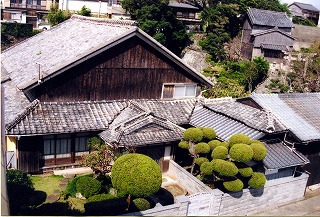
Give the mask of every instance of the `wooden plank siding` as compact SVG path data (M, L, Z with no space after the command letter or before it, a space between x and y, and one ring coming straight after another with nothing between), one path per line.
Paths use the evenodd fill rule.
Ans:
M196 79L181 69L171 60L138 38L132 38L82 63L36 87L31 91L32 95L42 101L63 101L104 100L127 99L157 99L161 98L162 87L163 83L197 83Z

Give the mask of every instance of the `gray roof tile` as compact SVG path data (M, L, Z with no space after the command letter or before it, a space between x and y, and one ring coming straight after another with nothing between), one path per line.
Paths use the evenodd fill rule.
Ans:
M304 156L300 153L290 148L283 143L282 142L270 143L266 142L268 143L265 143L267 150L267 155L263 162L267 169L279 169L284 168L301 165L309 163L309 160Z
M276 27L276 26L281 27L293 27L294 25L287 15L283 12L278 12L266 10L257 9L253 8L249 8L247 11L248 16L252 24L265 26Z
M297 6L301 9L312 11L317 12L319 12L319 9L318 9L314 6L312 4L308 4L304 3L295 2L291 4L290 3L289 8L291 5L295 5Z
M273 115L277 117L284 125L288 129L300 140L303 142L314 141L320 141L320 93L293 93L291 94L252 94L251 98L262 107L267 110L271 111Z

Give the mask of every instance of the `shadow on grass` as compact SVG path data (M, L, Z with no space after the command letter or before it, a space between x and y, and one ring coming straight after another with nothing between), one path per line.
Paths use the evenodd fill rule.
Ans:
M25 214L25 215L32 216L71 216L69 215L77 216L82 215L84 214L70 209L68 203L66 202L56 202L54 203L47 203L40 206L36 208L30 208Z

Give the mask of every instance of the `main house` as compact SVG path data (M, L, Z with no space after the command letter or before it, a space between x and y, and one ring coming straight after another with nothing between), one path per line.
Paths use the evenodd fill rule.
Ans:
M255 57L260 56L264 57L270 62L274 60L283 58L285 51L291 51L293 47L293 43L295 39L291 34L291 31L294 25L288 16L283 12L276 12L272 11L250 8L247 11L247 16L243 26L242 39L241 52L244 57L251 59Z
M315 7L311 4L302 3L298 2L294 2L288 6L292 16L299 17L299 18L311 20L313 22L317 25L319 25L320 23L319 16L320 10Z
M88 151L85 143L88 138L104 131L122 111L129 106L131 99L174 99L193 98L199 96L201 85L212 87L212 83L199 73L189 67L176 56L162 45L138 28L134 21L128 21L92 18L75 15L72 18L13 47L8 49L2 53L2 86L4 90L5 117L7 141L7 151L12 151L8 159L8 164L14 164L18 168L28 172L35 172L62 165L69 166L76 164L77 158ZM144 130L148 127L157 126L165 130L173 130L173 124L182 123L186 117L183 111L190 112L187 108L188 102L180 109L181 114L173 118L173 123L167 124L165 120L150 114L150 122L138 129ZM165 135L158 142L168 142ZM177 117L182 115L181 120ZM162 104L166 108L166 103Z

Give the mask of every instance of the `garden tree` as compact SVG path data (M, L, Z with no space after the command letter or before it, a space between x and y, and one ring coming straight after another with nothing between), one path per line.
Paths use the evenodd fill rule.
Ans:
M168 6L168 1L158 0L123 0L121 3L123 8L130 13L131 17L137 21L139 28L140 28L151 36L166 47L175 54L180 55L181 51L186 45L189 40L188 36L186 32L186 28L184 24L176 18L175 14L172 9L172 8Z
M317 26L316 23L312 22L311 20L298 17L294 16L293 15L292 22L295 24L303 25L307 26L311 26L315 27Z
M50 7L47 17L50 24L52 26L56 25L70 18L71 17L71 13L67 10L63 11L60 9L59 8L59 4L56 2L55 2L51 4Z
M84 5L83 6L80 11L77 12L77 14L84 16L91 16L91 10Z
M110 172L112 164L113 164L117 157L117 151L113 148L104 143L100 138L96 137L93 137L89 139L87 144L91 151L92 152L88 154L83 156L81 163L81 165L89 167L93 170L96 175L105 174Z
M203 141L209 141L215 139L216 135L216 133L213 129L209 128L201 127L196 128L192 127L194 128L189 128L184 132L183 137L183 141L181 141L178 145L179 147L184 149L188 149L190 154L193 158L193 162L191 168L191 175L193 172L196 162L198 163L202 162L202 159L198 159L203 155L206 156L206 154L210 153L211 149L209 145L205 142L200 142Z
M218 140L212 140L207 143L211 151L211 155L207 155L199 157L195 155L195 159L194 163L199 166L200 172L200 180L217 183L221 182L223 187L228 191L235 192L242 190L244 187L249 186L252 188L262 188L266 182L266 178L264 174L259 172L255 172L252 167L250 167L245 163L253 160L261 164L261 162L266 156L267 150L263 143L258 140L252 140L244 134L233 134L230 138L228 142L221 142ZM189 128L185 140L188 139L189 143L183 141L178 147L192 149L191 148L195 140L198 144L194 145L194 149L199 144L202 144L201 137L199 131L195 131L196 128ZM201 150L205 150L203 146ZM191 149L190 153L192 153Z
M161 187L162 179L162 175L161 170L158 164L154 160L149 157L145 155L134 153L130 153L121 156L117 159L112 167L111 174L111 179L113 187L117 190L118 194L123 196L128 195L131 197L147 197L157 192Z

